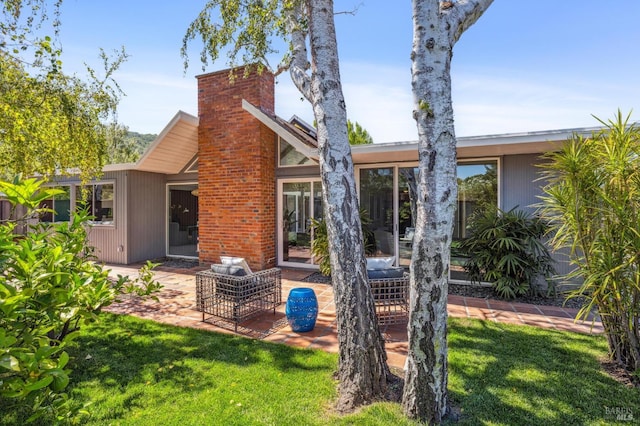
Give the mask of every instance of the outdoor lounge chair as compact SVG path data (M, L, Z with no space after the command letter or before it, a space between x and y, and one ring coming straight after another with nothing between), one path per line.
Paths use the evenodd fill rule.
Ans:
M243 268L232 265L212 265L213 269L196 273L196 309L202 312L202 321L205 321L205 315L211 315L234 323L234 329L237 333L238 324L265 311L272 309L275 315L275 310L282 303L281 270L276 268L249 274L238 272Z
M367 272L374 301L379 324L385 325L401 323L408 321L409 275L403 268L387 266L393 261L393 258L368 259L368 267Z

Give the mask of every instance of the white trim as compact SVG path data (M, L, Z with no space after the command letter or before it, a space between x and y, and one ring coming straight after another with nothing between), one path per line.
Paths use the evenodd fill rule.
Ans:
M400 220L399 213L399 181L399 168L415 168L419 165L417 161L407 161L405 162L396 162L365 164L359 164L354 167L356 186L360 207L362 207L360 198L361 190L360 186L361 182L360 177L360 171L368 169L384 169L393 168L393 185L392 194L393 216L393 228L395 259L395 265L400 265L400 235L399 224ZM502 157L498 156L487 156L489 157L466 158L457 160L457 166L468 164L483 164L489 162L495 162L497 167L497 205L500 209L502 205L502 181Z
M192 168L199 160L199 155L196 155L194 159L188 165L184 170L184 173L198 173L198 169L192 169Z

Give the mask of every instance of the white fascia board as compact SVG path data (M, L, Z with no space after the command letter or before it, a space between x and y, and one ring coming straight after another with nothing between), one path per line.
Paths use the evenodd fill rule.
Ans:
M242 101L242 107L248 112L273 131L279 136L294 147L296 150L306 157L317 163L318 156L317 149L311 148L299 141L298 137L294 135L280 125L270 117L244 99Z

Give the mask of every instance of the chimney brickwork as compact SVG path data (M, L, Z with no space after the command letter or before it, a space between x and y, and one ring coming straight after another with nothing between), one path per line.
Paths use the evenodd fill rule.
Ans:
M276 254L276 191L275 186L276 134L241 107L243 99L272 114L274 110L274 76L266 70L260 75L253 73L243 78L244 68L235 70L236 78L232 81L228 70L198 76L198 100L199 122L198 134L199 156L198 172L199 190L199 258L201 263L220 263L220 256L244 257L253 270L262 270L275 266Z

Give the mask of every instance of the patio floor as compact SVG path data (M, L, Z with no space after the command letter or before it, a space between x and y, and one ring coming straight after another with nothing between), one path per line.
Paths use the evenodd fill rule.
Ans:
M325 284L314 284L299 281L309 275L311 271L282 269L282 292L283 302L274 315L271 311L240 324L235 334L299 347L319 349L331 352L338 352L337 334L332 286ZM234 324L209 317L202 323L202 313L195 310L195 273L206 268L176 269L161 266L155 270L155 278L165 286L158 296L159 303L152 300L140 301L133 298L111 306L105 310L113 313L128 314L168 324L234 334ZM559 330L596 334L604 332L601 323L583 323L573 321L578 310L559 307L535 305L449 295L448 302L448 312L451 317L465 317L513 324L528 325ZM284 301L293 287L308 287L314 290L318 300L319 312L315 328L311 332L301 333L293 332L286 321ZM403 368L407 352L407 335L406 324L383 326L381 330L385 339L389 366ZM139 265L107 265L111 276L123 275L136 276Z

